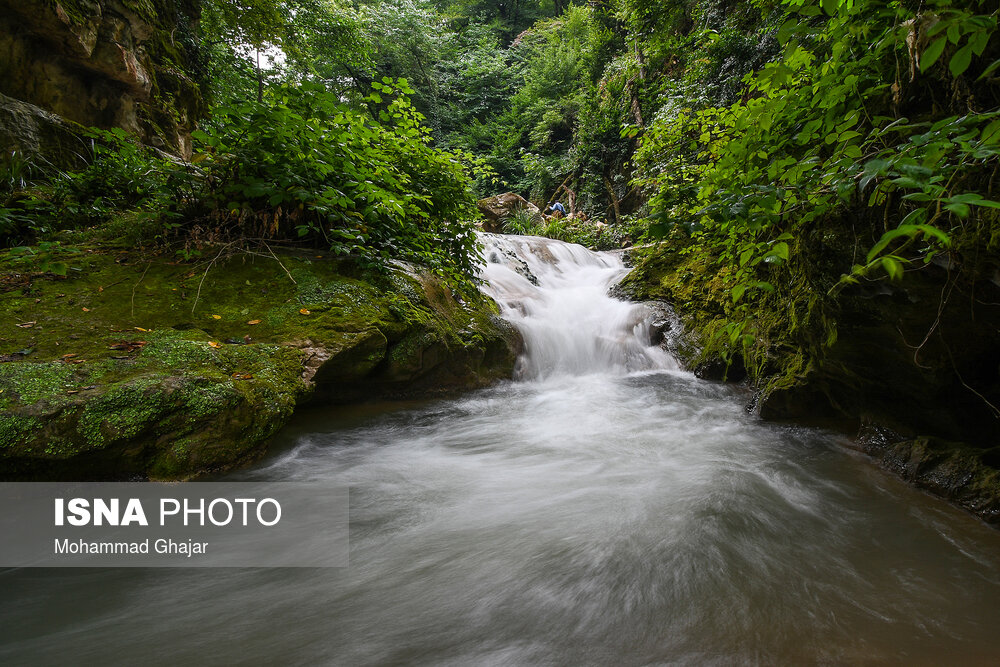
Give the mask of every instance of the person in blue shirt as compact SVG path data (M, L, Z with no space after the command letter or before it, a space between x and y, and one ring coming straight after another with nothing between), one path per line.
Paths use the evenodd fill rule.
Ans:
M565 216L567 212L564 206L561 202L557 201L547 209L552 212L558 211Z

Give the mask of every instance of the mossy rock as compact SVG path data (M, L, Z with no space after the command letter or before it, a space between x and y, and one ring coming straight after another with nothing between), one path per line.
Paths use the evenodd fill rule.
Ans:
M479 294L460 299L441 280L401 265L386 272L360 271L352 262L310 253L288 253L265 259L242 253L198 268L164 258L96 246L68 259L68 277L34 273L21 258L0 254L0 360L0 479L180 479L232 467L263 455L268 438L286 422L298 405L327 401L348 402L380 397L424 396L480 386L510 375L520 340L498 316L496 304Z
M893 433L883 428L866 427L858 441L860 449L873 457L880 466L918 487L949 500L993 524L1000 524L1000 452L1000 447L984 449L931 436L924 436L901 440Z

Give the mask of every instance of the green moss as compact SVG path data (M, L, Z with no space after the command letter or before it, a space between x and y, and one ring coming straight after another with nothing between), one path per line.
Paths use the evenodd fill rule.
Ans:
M79 422L79 428L88 446L98 448L134 437L153 425L166 408L166 401L163 393L159 388L159 378L145 376L131 383L117 385L101 396L87 404Z
M12 414L0 413L0 450L12 449L16 447L26 439L28 435L41 427L41 421L34 417L26 417Z
M73 365L61 362L33 363L8 363L0 364L0 388L3 392L0 396L0 405L6 405L16 400L21 403L30 404L42 400L64 395L67 390L73 388Z
M17 289L0 293L0 340L0 355L31 348L28 357L0 364L0 403L13 419L5 427L9 445L0 459L37 467L39 461L72 460L84 454L114 463L116 474L145 474L164 479L188 477L200 471L222 469L260 454L266 441L313 391L301 377L310 347L331 355L315 378L336 388L336 401L362 398L386 383L401 386L450 360L447 381L474 385L510 372L510 342L491 319L497 307L481 296L460 305L439 281L414 277L401 270L367 275L349 263L297 253L281 254L280 261L243 254L213 264L208 272L170 260L103 246L84 247L66 278L21 274L23 267L7 254L0 253L0 278Z

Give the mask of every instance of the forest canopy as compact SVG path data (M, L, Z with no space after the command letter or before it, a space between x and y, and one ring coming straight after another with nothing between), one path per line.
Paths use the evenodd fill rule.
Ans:
M468 275L474 263L474 198L511 190L542 206L557 198L609 226L604 243L641 243L681 235L722 272L733 303L732 343L749 334L738 313L748 299L764 298L784 281L805 241L852 246L846 263L842 249L820 292L878 275L893 279L935 258L942 249L993 248L998 204L994 186L1000 140L1000 56L996 7L990 2L855 0L612 0L603 2L431 0L207 0L199 5L196 38L187 48L208 109L195 134L195 155L184 165L137 145L121 132L96 132L86 166L71 173L53 174L8 155L0 232L7 246L48 240L55 232L140 220L147 236L181 242L188 253L202 241L247 237L311 243L376 264L397 257ZM980 259L962 265L975 274L989 269ZM809 236L819 228L829 235L826 241ZM540 231L522 219L520 231Z

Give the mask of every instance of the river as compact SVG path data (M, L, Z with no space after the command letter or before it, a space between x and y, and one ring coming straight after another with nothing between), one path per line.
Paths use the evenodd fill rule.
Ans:
M607 288L627 272L619 258L550 240L487 237L487 287L527 342L516 380L454 399L313 411L281 434L269 459L228 479L331 481L351 488L351 566L344 568L298 570L11 570L0 573L0 664L652 665L657 664L809 664L818 663L995 664L1000 657L1000 531L881 472L833 433L761 422L742 408L749 398L741 388L696 379L650 341L647 310L607 297Z

